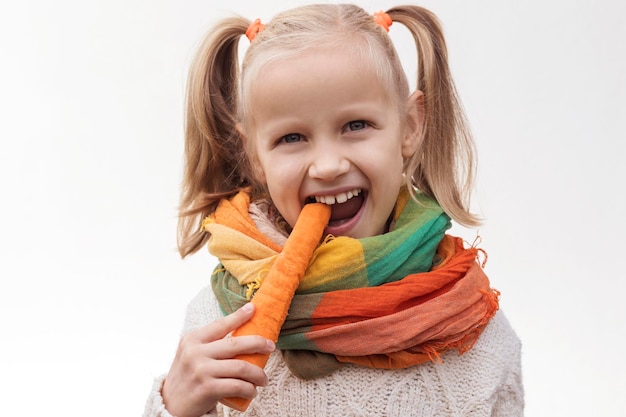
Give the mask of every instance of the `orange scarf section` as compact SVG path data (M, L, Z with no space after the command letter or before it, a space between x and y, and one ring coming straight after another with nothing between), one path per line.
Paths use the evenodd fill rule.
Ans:
M326 336L332 339L333 350L360 350L353 345L358 342L359 335L368 334L367 340L376 340L376 349L386 353L357 356L336 354L338 361L377 368L392 369L403 368L435 360L441 361L440 354L451 348L463 353L471 349L486 325L498 309L499 291L490 288L489 280L476 260L479 250L475 248L464 249L462 239L446 235L440 243L438 254L445 259L429 272L409 275L400 281L375 287L352 290L353 294L343 294L339 291L324 298L316 311L335 311L338 316L354 296L367 301L367 313L370 317L361 321L352 323L341 338L335 338L331 333ZM312 333L330 326L318 317L314 317ZM317 345L324 350L324 341L314 337ZM337 346L337 340L349 343L342 348ZM376 320L384 321L384 326L377 326ZM354 314L356 309L350 308L350 314ZM410 337L405 333L410 326ZM402 290L399 298L397 290Z

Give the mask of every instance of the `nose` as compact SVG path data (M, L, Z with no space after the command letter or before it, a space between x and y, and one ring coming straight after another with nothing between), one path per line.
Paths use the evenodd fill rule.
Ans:
M327 181L331 181L350 171L350 161L346 158L345 153L341 151L341 146L330 146L326 143L327 146L317 148L312 155L311 161L308 172L311 178Z

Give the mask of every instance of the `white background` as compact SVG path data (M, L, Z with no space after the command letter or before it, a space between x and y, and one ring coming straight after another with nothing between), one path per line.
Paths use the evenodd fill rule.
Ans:
M176 209L181 175L183 102L186 71L200 38L215 20L232 12L267 21L288 2L277 1L29 0L4 4L0 13L0 404L3 414L25 416L40 414L75 416L140 415L154 376L167 371L175 349L187 302L207 282L215 261L204 251L182 262L175 251ZM523 366L528 416L626 416L626 361L624 357L626 275L624 268L626 149L623 126L626 121L626 7L619 1L434 0L421 2L440 16L447 35L452 69L476 136L480 167L475 204L487 219L479 232L490 259L486 270L502 294L501 305L523 342ZM383 0L358 2L371 12L398 4ZM411 47L402 38L397 42L404 56L410 56ZM459 231L472 241L476 231ZM403 34L397 24L391 34Z

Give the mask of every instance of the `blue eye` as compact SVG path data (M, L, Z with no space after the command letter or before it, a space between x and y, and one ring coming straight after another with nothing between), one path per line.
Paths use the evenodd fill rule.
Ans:
M361 120L356 120L358 121L353 121L349 122L347 126L348 130L353 131L361 130L365 128L366 128L367 124L365 121Z
M300 134L294 133L290 133L280 138L280 142L288 143L296 143L302 140L303 140L303 136Z

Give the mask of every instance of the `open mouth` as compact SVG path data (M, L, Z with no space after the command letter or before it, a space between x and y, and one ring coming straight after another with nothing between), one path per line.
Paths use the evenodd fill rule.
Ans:
M360 211L365 199L365 192L361 189L354 189L346 192L339 193L335 195L315 196L310 199L320 203L326 204L331 206L331 217L328 226L332 228L342 225L355 217Z

